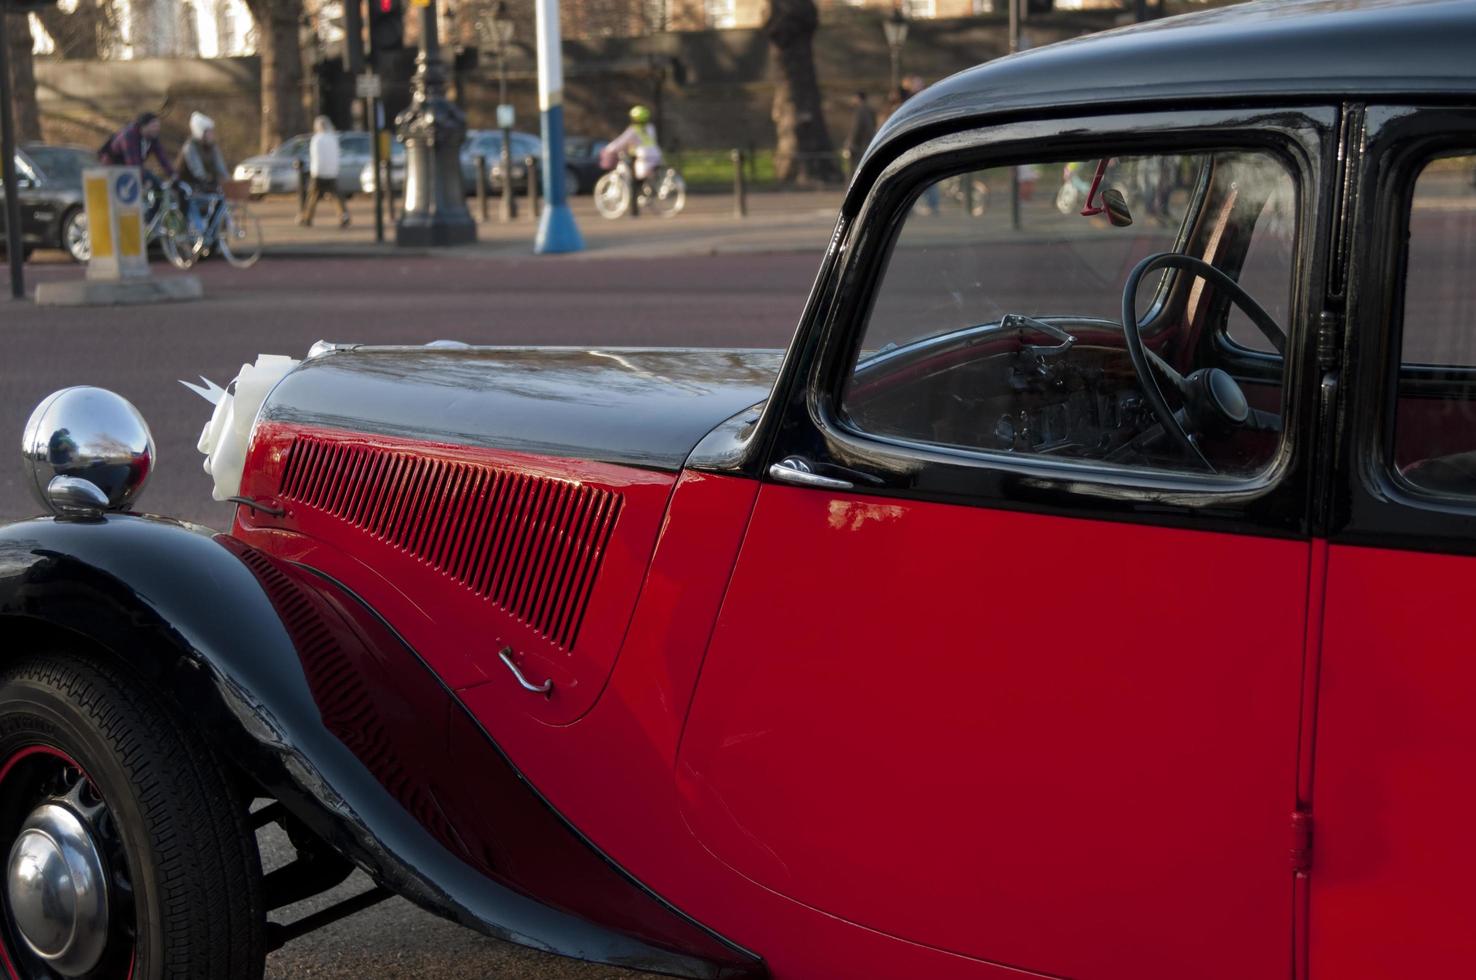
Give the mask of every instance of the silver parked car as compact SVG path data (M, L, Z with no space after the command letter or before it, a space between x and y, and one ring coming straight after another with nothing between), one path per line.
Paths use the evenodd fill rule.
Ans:
M296 193L298 186L298 162L306 169L308 159L310 134L300 134L290 138L268 153L248 158L237 165L234 171L234 179L251 181L251 193L257 197L273 194ZM360 190L360 173L371 154L370 134L360 131L344 131L339 133L340 163L338 182L340 192L347 197Z

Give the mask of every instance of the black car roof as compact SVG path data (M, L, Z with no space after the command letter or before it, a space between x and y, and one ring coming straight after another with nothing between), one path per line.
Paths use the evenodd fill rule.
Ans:
M904 103L883 127L867 156L892 155L878 151L930 129L998 113L1061 111L1209 101L1256 101L1292 97L1335 97L1454 96L1468 100L1476 91L1476 0L1263 0L1123 28L1054 44L991 61L936 83Z

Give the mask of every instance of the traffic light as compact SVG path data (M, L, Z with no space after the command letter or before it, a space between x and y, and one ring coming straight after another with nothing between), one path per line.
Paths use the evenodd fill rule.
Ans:
M369 14L369 32L371 52L378 53L399 50L404 47L404 0L368 0Z

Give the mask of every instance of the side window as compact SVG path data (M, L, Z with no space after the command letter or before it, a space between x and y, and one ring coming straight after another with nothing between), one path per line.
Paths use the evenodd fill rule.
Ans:
M1244 477L1268 467L1280 443L1282 392L1280 377L1234 378L1216 362L1218 346L1202 342L1231 323L1231 294L1182 266L1197 260L1235 280L1246 271L1245 288L1260 312L1260 326L1246 316L1247 341L1270 352L1285 348L1293 263L1274 258L1294 247L1297 188L1292 172L1274 154L1264 151L1218 150L1205 153L1120 156L1081 161L1051 160L948 177L923 189L902 224L872 304L857 362L841 398L843 422L864 434L958 449ZM1138 262L1159 252L1187 258L1143 275L1135 296L1142 355L1136 368L1121 318L1126 283Z
M1410 210L1392 457L1403 478L1417 488L1437 493L1476 496L1476 277L1476 156L1468 152L1431 159L1421 170L1414 187Z

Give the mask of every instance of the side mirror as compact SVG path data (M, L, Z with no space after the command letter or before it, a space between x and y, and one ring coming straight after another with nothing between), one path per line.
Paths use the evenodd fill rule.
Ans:
M1133 222L1133 216L1121 191L1115 188L1109 188L1101 192L1101 202L1111 225L1118 227L1130 226Z

